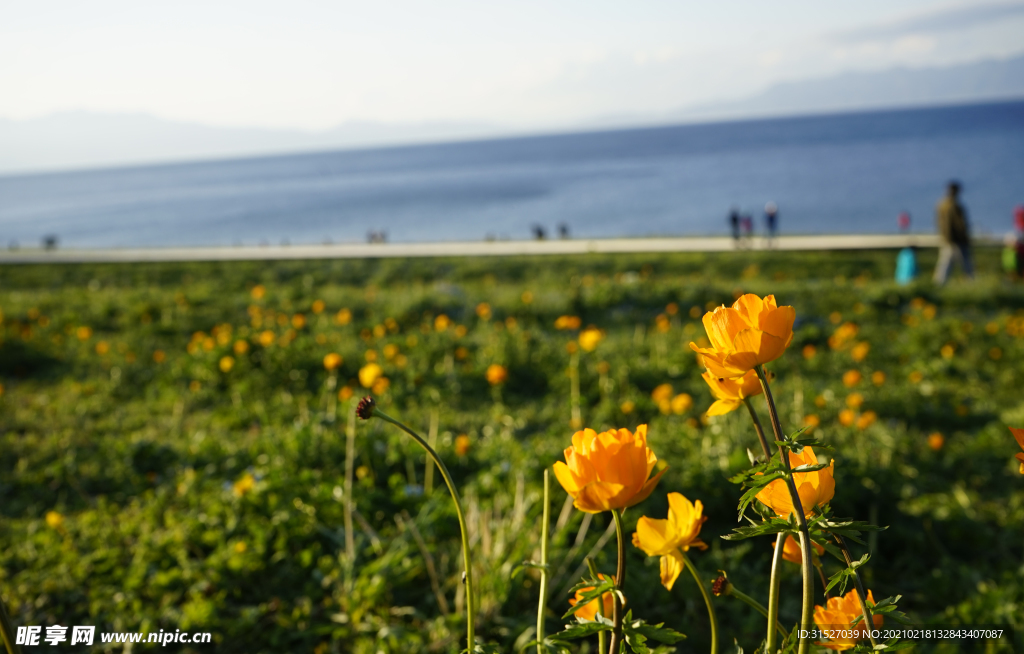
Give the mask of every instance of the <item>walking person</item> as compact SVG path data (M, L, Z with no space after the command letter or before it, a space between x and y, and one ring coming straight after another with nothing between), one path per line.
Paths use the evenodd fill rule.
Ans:
M764 207L767 236L767 247L772 248L776 236L778 221L778 208L775 202L769 201Z
M732 207L729 216L729 221L731 229L731 232L735 247L739 250L740 244L740 218L738 209L736 207Z
M936 206L936 223L941 242L938 259L934 274L935 284L944 284L948 276L950 267L954 259L958 260L966 276L973 279L974 275L970 252L970 240L967 214L959 199L961 187L958 181L950 181L945 195Z

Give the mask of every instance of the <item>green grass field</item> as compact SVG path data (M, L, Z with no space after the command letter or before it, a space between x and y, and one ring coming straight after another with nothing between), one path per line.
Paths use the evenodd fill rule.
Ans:
M1014 633L991 643L925 642L917 651L1012 651L1024 648L1024 485L1007 425L1024 426L1024 286L998 276L998 251L981 250L978 281L899 287L891 282L894 252L689 254L685 255L124 265L10 266L0 268L0 588L17 625L95 625L98 631L208 630L216 643L184 651L265 652L449 652L463 635L458 523L438 474L427 491L425 455L409 438L380 421L356 424L354 560L347 555L343 514L348 393L362 394L357 371L375 356L389 383L375 395L385 411L434 436L467 504L479 590L479 635L510 653L532 638L538 592L536 570L511 575L521 561L538 558L542 470L559 460L572 435L570 330L554 329L557 317L571 314L607 333L594 352L578 352L581 422L598 429L648 423L650 446L671 467L650 499L625 514L629 533L641 514L664 518L669 490L703 501L708 519L701 534L711 548L692 557L707 581L725 569L737 587L766 604L772 539L721 540L735 525L739 489L727 479L747 467L757 443L744 411L702 420L711 399L688 343L703 336L700 314L745 292L772 294L798 312L793 344L769 369L785 429L817 423L814 435L836 447L834 514L889 526L853 548L856 556L872 551L865 578L876 599L901 594L900 608L918 625L1002 625ZM588 518L564 504L565 494L555 483L552 501L552 591L547 630L557 630L585 555L604 537L596 559L602 572L614 573L615 557L607 513ZM703 601L691 578L682 577L671 594L658 583L658 563L631 546L625 595L634 614L688 634L681 651L707 651L708 627ZM726 650L736 641L751 653L764 637L763 619L726 597L717 603ZM799 619L798 566L789 565L782 582L781 618L789 626ZM508 381L493 388L484 374L491 363L507 367ZM660 408L651 391L667 382L678 400ZM323 366L331 351L343 357L334 380ZM829 339L847 322L858 326L851 339ZM843 376L853 369L862 379L848 387ZM926 271L935 254L924 251L921 264ZM828 556L826 573L840 569Z

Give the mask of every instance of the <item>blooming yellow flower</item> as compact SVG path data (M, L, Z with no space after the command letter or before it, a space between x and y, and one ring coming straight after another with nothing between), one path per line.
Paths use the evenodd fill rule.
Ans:
M229 356L223 356L219 361L219 368L222 372L227 373L231 371L234 365L235 361L233 357Z
M928 435L927 441L929 448L935 451L939 450L943 447L945 439L943 434L940 432L934 432Z
M717 377L709 371L702 375L716 401L707 409L707 415L712 416L726 414L739 407L745 398L764 393L759 380L755 372L751 370L741 377L730 379Z
M854 409L858 409L862 406L864 399L863 394L855 392L847 396L846 400L846 404L849 408Z
M792 340L795 310L790 306L777 307L774 296L769 295L762 299L752 293L741 296L731 307L719 307L703 316L703 323L712 347L700 348L696 343L690 342L690 348L699 354L705 367L719 378L739 377L757 366L774 360L781 356Z
M383 376L383 370L378 364L371 362L359 369L358 376L361 385L366 388L371 388L377 380L379 378Z
M233 485L233 491L236 496L240 497L251 491L255 488L256 481L252 474L247 472L239 478Z
M633 535L633 544L642 550L649 556L660 556L660 572L661 582L666 589L671 590L684 566L682 552L688 551L691 546L706 550L707 545L699 539L700 528L708 517L702 515L703 507L699 499L693 504L682 494L673 492L667 494L669 505L668 516L665 520L642 517L638 520L637 530Z
M559 330L575 330L580 328L581 324L581 319L576 316L563 315L555 320L554 327Z
M341 308L335 315L334 319L335 323L341 326L348 325L352 318L352 314L350 310L346 308Z
M797 564L802 564L802 547L793 535L788 535L784 542L783 553L783 559L789 562ZM824 547L812 541L812 546L818 556L824 553ZM777 546L773 541L772 545L773 549Z
M275 339L275 335L273 331L269 330L265 330L259 334L259 340L260 344L264 347L269 347L274 343Z
M323 300L318 299L313 302L311 306L311 311L315 314L320 314L324 311L326 306Z
M834 497L835 485L833 476L834 460L827 467L816 471L794 473L794 480L805 516L811 516L816 506L828 503ZM793 511L793 506L788 488L784 479L776 479L763 488L757 495L757 499L783 517L789 516ZM789 452L789 462L792 469L804 465L816 465L818 461L811 447L804 447L800 453Z
M236 340L233 346L233 350L236 355L242 355L246 353L249 349L249 345L248 341L239 339L240 340Z
M468 435L464 434L461 434L456 437L454 445L456 454L459 456L464 456L469 452L471 445L471 441Z
M488 383L494 386L504 383L508 377L508 372L506 368L499 364L490 364L486 371L486 376Z
M390 381L387 377L381 376L375 380L371 387L371 392L375 395L383 395L388 389L390 385Z
M584 330L580 333L578 338L580 347L585 351L590 352L595 350L597 346L604 338L604 334L598 329L592 327Z
M487 321L491 319L492 315L492 311L488 302L482 302L477 305L476 310L476 315L482 320Z
M343 358L337 353L332 352L324 356L323 363L325 370L332 371L339 367L343 362Z
M443 314L439 314L434 321L434 327L436 331L441 332L446 331L452 323L451 319L447 315Z
M672 385L667 383L665 383L655 387L651 394L652 399L657 403L665 402L670 400L674 393Z
M851 357L856 362L860 362L865 359L870 350L870 343L863 341L854 346L851 351Z
M338 392L338 399L343 402L348 400L354 395L354 391L352 387L346 385L341 388Z
M63 516L59 512L50 510L45 515L45 521L48 526L54 529L61 529L63 522Z
M673 397L671 401L671 408L672 412L678 415L681 415L687 412L692 407L693 403L692 397L686 393L682 393Z
M877 386L880 386L885 383L886 379L886 374L881 371L876 371L872 373L871 378L872 383Z
M854 626L853 622L863 615L856 589L851 591L844 596L829 598L825 607L815 605L814 614L814 620L819 629L848 637L817 643L833 650L842 651L851 649L861 640L867 638L867 632L863 619ZM884 619L882 615L873 614L874 629L882 626ZM874 604L872 592L867 590L867 602Z
M802 354L805 359L811 359L815 357L817 352L816 347L812 344L806 344L802 350Z
M1024 429L1009 427L1010 430L1021 449L1024 450ZM1024 474L1024 453L1016 453L1015 458L1020 462L1020 466L1019 470L1020 474Z
M658 459L646 444L647 425L638 425L635 434L624 428L598 433L589 428L575 433L572 438L572 446L564 450L565 463L558 461L553 465L556 478L569 495L574 498L574 506L584 512L593 513L624 508L634 505L649 497L665 469L650 477Z
M574 614L578 621L595 621L598 609L598 603L596 598L580 609ZM613 612L614 599L612 592L606 592L601 595L601 615L610 618ZM586 592L594 590L594 587L586 587L576 591L574 598L570 598L569 602L571 606L576 606ZM601 580L608 580L612 578L600 573L598 576Z
M862 430L865 429L876 422L877 418L876 412L869 410L862 414L857 421L857 427Z
M844 373L842 379L843 384L848 387L853 387L860 383L862 376L859 371L850 369Z

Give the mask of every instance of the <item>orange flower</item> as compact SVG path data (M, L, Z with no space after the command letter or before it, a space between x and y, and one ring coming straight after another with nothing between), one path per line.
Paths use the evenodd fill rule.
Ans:
M579 621L595 621L598 609L598 603L595 598L574 614ZM601 615L605 617L612 617L614 600L612 592L606 592L601 595ZM586 592L594 590L594 587L585 587L575 592L575 597L569 600L570 606L576 606ZM609 580L612 578L603 574L597 576L602 580Z
M851 351L851 357L856 362L860 362L865 359L870 350L870 343L863 341L854 346Z
M876 422L877 418L876 412L870 410L863 413L857 421L857 427L862 430L865 429Z
M508 372L506 368L499 364L490 364L486 371L486 376L488 383L494 386L504 383L508 377Z
M863 394L855 392L847 396L846 400L846 404L849 408L854 409L859 409L863 403L864 399Z
M702 376L716 400L707 411L707 415L711 416L729 413L740 406L745 398L752 397L764 392L755 371L751 370L741 377L730 379L717 377L710 372L705 372Z
M856 416L855 412L849 409L844 409L839 412L838 418L840 423L845 426L849 426L853 424L856 420Z
M1024 429L1009 427L1010 430L1021 449L1024 450ZM1019 470L1020 474L1024 474L1024 453L1016 453L1015 458L1020 461L1020 466Z
M553 465L556 478L569 495L573 497L576 508L587 513L596 513L633 506L649 497L665 469L650 477L658 459L646 444L647 425L638 425L635 434L624 428L598 433L591 429L576 432L572 438L572 446L564 450L565 463L558 461Z
M851 369L844 373L842 379L843 384L848 387L853 387L860 383L862 376L859 371Z
M834 497L835 485L833 476L834 460L827 467L816 471L794 473L794 479L803 510L806 516L812 515L816 506L828 503ZM757 495L757 499L783 517L789 516L793 511L793 506L788 488L784 479L776 479L763 488ZM804 447L800 454L789 452L789 462L793 469L803 465L816 465L818 461L811 447Z
M657 403L665 402L670 400L674 393L673 389L671 384L665 383L655 387L651 394L652 399Z
M816 355L816 347L812 344L808 344L803 347L802 352L803 357L808 360L814 358Z
M934 451L938 451L943 447L945 439L943 434L939 432L933 432L928 436L927 441L929 447ZM1021 466L1024 466L1023 462Z
M229 356L223 356L219 361L219 367L222 372L227 373L231 371L234 365L235 361L233 357Z
M581 319L576 316L563 315L556 319L554 325L555 329L562 330L575 330L580 328L581 324Z
M802 547L793 535L788 535L784 543L782 558L785 560L799 565L802 564ZM812 546L818 557L825 552L824 547L812 541ZM773 550L776 546L776 543L772 543Z
M876 371L872 373L871 378L872 383L877 386L880 386L885 383L886 379L886 374L881 371Z
M833 597L828 599L826 607L815 606L814 613L814 621L820 630L847 635L848 637L817 643L833 650L840 651L852 649L859 641L867 638L866 628L862 620L854 626L853 621L862 616L862 612L859 599L856 590L852 590L843 597ZM873 614L874 629L882 626L884 619L882 615ZM874 603L872 593L868 589L867 600L870 604Z
M681 415L685 413L692 407L693 403L692 397L686 393L682 393L673 397L670 403L670 407L672 412L678 415Z
M326 355L323 360L323 364L326 370L332 371L339 367L343 363L343 358L338 354L333 352Z
M711 348L701 348L691 341L690 348L699 354L703 363L716 377L724 378L740 377L757 366L774 360L781 356L792 340L795 311L792 306L777 307L774 296L769 295L762 299L752 294L742 295L731 307L719 307L703 316L703 322L711 344Z
M682 552L688 551L691 546L706 550L707 545L698 538L702 524L708 519L702 515L703 507L700 499L692 504L682 493L668 493L669 508L667 519L654 519L643 516L638 520L637 531L633 534L632 543L650 556L660 556L660 570L661 582L667 590L671 590L684 566Z
M454 445L456 454L461 457L466 455L470 451L471 442L469 436L465 434L461 434L456 437Z

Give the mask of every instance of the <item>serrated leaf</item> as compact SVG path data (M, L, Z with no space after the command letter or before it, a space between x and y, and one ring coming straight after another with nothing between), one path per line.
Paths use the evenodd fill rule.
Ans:
M664 623L653 625L646 624L641 619L628 626L624 625L624 632L628 629L642 634L646 637L659 642L669 644L673 644L686 638L685 635L670 628L664 627Z
M614 583L610 580L601 580L600 583L592 583L585 582L574 587L571 592L575 593L581 591L585 588L592 588L584 592L577 601L562 617L562 619L567 619L592 601L596 600L605 593L613 591L614 587Z
M594 622L588 621L580 623L569 625L562 631L551 635L551 640L567 641L586 637L602 631L611 631L612 627L610 623L602 622Z

